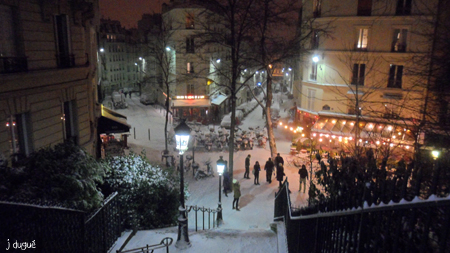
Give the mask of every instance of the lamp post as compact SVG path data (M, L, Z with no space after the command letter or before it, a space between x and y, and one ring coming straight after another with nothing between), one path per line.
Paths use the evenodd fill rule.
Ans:
M217 166L217 171L219 175L219 200L218 205L217 222L217 226L218 226L223 223L222 211L221 198L221 178L225 168L226 163L225 162L223 159L223 156L220 156L219 160L216 162Z
M436 195L437 191L437 187L438 179L440 173L439 172L438 157L439 159L440 152L436 150L433 150L431 153L432 156L434 160L434 172L432 185L432 189L431 193L435 195Z
M188 143L190 135L191 130L187 124L186 124L184 118L179 125L174 129L175 133L176 141L176 147L179 151L180 157L180 164L179 168L180 174L180 202L178 222L178 237L176 242L175 247L181 249L185 249L191 246L189 239L188 232L188 224L186 214L184 199L184 179L183 158L183 154L188 148Z

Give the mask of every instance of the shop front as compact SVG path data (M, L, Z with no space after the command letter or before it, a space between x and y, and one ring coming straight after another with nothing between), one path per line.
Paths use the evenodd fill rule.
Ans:
M203 124L208 124L210 121L210 111L211 103L210 99L205 96L178 96L172 100L172 110L174 114L174 120L181 119L185 119L188 121L192 121L199 122Z
M398 121L379 118L360 117L358 121L355 115L337 114L326 113L326 114L319 113L319 117L311 129L311 137L318 147L325 150L329 150L337 153L342 152L350 153L353 147L357 146L369 149L373 149L378 152L384 152L388 151L388 154L397 154L400 156L411 153L414 148L414 142L415 138L412 130L413 126L412 122ZM421 143L423 138L419 138Z

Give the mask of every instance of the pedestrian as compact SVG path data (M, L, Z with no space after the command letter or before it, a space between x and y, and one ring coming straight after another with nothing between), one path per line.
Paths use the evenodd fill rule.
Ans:
M256 161L254 167L253 171L254 177L254 184L256 185L260 185L259 182L259 173L261 169L260 170L260 165L258 161Z
M238 209L239 203L239 199L241 195L240 186L239 182L235 179L233 179L233 186L234 196L233 205L232 209L237 209L235 210L240 211L239 207Z
M284 168L282 164L280 163L279 163L276 171L277 172L276 177L276 178L279 182L279 188L281 188L282 183L284 175L285 175L284 172Z
M272 173L274 168L274 164L271 158L269 158L265 165L264 170L266 170L266 182L268 182L270 184L272 181Z
M249 175L250 161L251 156L250 154L246 157L245 162L245 169L244 178L246 179L250 179Z
M308 179L308 173L305 165L303 164L301 168L298 172L300 176L299 187L299 192L301 192L302 186L303 183L303 193L305 193L306 187L306 179Z
M278 167L280 163L283 167L284 165L284 160L280 155L280 153L277 153L277 155L274 160L275 165Z
M223 179L223 191L226 197L228 197L227 193L230 192L231 188L230 190L230 179L229 175L228 170L229 169L225 168L223 176L224 176Z

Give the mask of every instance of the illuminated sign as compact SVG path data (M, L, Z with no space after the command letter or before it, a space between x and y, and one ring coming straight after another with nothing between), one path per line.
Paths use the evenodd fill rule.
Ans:
M186 95L182 96L176 96L176 99L203 99L206 97L203 95Z

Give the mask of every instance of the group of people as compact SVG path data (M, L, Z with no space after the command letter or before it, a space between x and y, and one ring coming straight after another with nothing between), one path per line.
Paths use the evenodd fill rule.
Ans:
M266 162L264 166L264 170L266 171L266 182L271 183L272 183L272 174L275 170L276 168L276 178L278 182L279 180L279 186L281 187L282 182L285 175L284 170L284 161L283 157L280 156L280 153L278 153L273 162L271 157ZM261 165L260 167L259 161L256 161L253 167L253 171L252 172L254 175L254 184L256 185L260 185L259 180L259 174L261 170ZM250 174L250 162L251 156L250 154L246 157L245 162L245 168L244 179L250 179L249 172Z
M285 175L284 170L284 159L280 155L280 153L278 153L273 162L272 158L268 158L264 166L264 170L266 171L266 182L270 184L272 181L272 173L276 172L276 180L279 181L279 188L281 188L283 179ZM232 184L232 189L234 193L234 197L233 204L232 208L240 212L239 205L239 199L241 195L240 185L237 179L233 179ZM305 165L302 165L298 172L300 176L300 186L299 191L300 193L303 185L303 194L306 190L306 179L308 179L308 173ZM260 185L259 180L259 174L262 168L257 160L253 166L252 174L254 175L254 185ZM245 168L244 179L250 179L250 174L251 156L249 153L245 160ZM226 197L228 197L227 193L230 191L229 186L229 175L226 170L224 174L224 189L223 191Z

